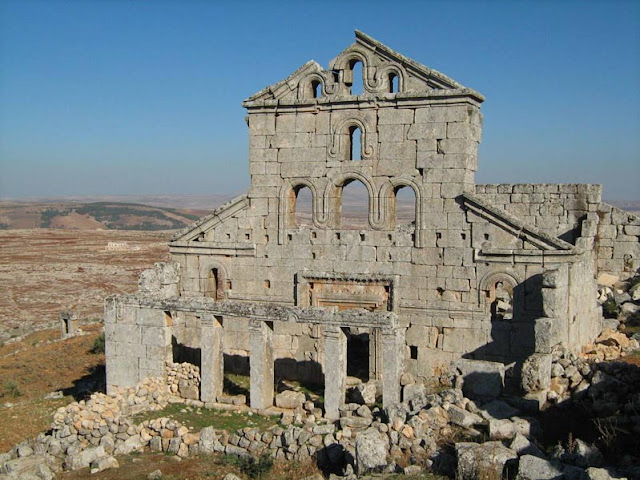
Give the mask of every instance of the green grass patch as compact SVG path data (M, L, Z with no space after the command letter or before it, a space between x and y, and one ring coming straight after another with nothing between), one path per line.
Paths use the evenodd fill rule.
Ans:
M246 395L247 399L249 397L250 389L250 377L245 375L226 373L224 376L224 383L223 387L224 393L231 395Z
M267 474L273 468L273 461L268 455L263 455L257 458L251 457L243 457L231 455L225 455L222 460L224 465L231 465L237 468L252 479L261 478Z
M207 426L212 426L218 430L225 430L232 432L245 427L258 428L263 430L275 425L279 422L279 417L275 416L264 416L256 414L250 415L244 412L239 412L193 407L182 404L171 404L162 410L142 413L133 417L134 421L138 424L146 420L150 420L163 417L167 417L177 421L189 428L193 428L194 431L198 431Z

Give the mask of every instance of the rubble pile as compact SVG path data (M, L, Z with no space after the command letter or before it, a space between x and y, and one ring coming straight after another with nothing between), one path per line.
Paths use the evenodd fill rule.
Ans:
M194 400L199 400L200 396L200 368L193 364L185 362L181 363L166 362L167 382L171 393L182 398Z

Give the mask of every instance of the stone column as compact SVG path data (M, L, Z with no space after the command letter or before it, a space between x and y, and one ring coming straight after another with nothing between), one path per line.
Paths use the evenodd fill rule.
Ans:
M401 401L401 393L400 378L403 372L405 352L404 329L395 327L391 328L384 328L382 331L382 361L383 369L382 376L383 406L386 408Z
M201 400L204 402L215 402L223 392L224 370L223 337L222 317L217 317L211 314L204 314L201 319Z
M347 356L347 341L346 336L340 327L336 326L326 326L324 329L325 353L324 371L325 373L325 388L324 392L325 402L325 414L327 418L334 420L339 419L339 408L344 404L346 388Z
M265 322L252 319L249 323L250 343L250 404L252 408L259 410L263 410L273 405L274 381L273 332L272 327Z

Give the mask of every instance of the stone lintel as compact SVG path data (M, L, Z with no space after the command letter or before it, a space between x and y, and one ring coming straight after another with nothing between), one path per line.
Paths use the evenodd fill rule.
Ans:
M256 257L256 245L252 244L248 245L244 244L223 244L215 242L176 242L170 243L170 254L187 254L210 255L232 256L239 257Z
M375 328L392 327L397 324L397 315L392 312L372 312L362 309L340 311L335 307L295 307L262 303L227 300L218 302L210 298L198 297L180 297L165 299L151 295L141 295L122 295L115 297L118 304L134 307L149 308L167 311L180 311L198 314L210 314L220 316L251 318L255 321L282 321L351 327L364 327Z

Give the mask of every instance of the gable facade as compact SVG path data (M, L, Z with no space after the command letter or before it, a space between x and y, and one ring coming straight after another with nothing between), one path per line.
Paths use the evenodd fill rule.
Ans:
M553 346L561 342L574 352L601 332L601 314L595 297L597 269L633 271L640 257L637 232L638 218L627 215L623 227L611 229L615 212L601 202L599 185L476 185L477 151L482 132L482 95L394 51L361 32L356 32L356 42L337 56L326 69L310 61L286 79L262 90L242 103L248 112L250 190L176 235L170 243L171 267L158 265L136 295L116 297L107 303L105 318L107 334L107 383L112 387L127 386L148 375L163 375L163 361L175 357L176 345L200 351L202 368L216 371L203 376L202 392L210 402L222 391L205 384L205 378L220 378L220 369L252 373L251 405L259 409L272 404L273 376L324 383L330 410L344 402L344 390L350 358L365 353L364 372L349 372L379 384L385 405L401 399L400 378L403 374L426 382L452 362L463 358L500 362L518 379L523 362L533 355L549 355ZM353 230L342 219L343 188L358 181L367 189L367 228ZM413 222L408 227L396 225L396 196L402 188L410 189L415 199ZM297 199L304 188L313 198L309 225L296 223ZM157 350L149 349L144 337L149 328L158 328ZM360 96L351 93L356 83L363 85ZM353 75L359 62L363 78ZM123 331L135 334L124 343Z

